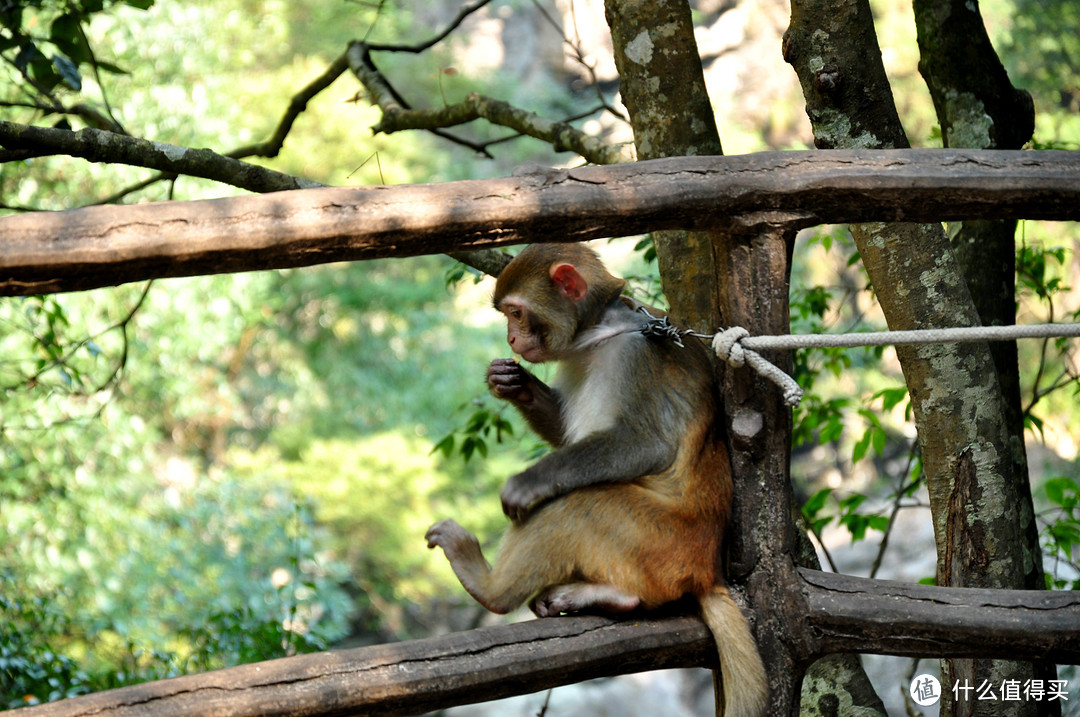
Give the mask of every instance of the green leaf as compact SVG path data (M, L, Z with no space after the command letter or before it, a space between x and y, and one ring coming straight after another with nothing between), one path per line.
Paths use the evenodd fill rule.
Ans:
M844 426L839 416L831 416L826 425L822 430L820 436L820 443L829 443L839 439L843 432Z
M461 452L466 461L470 460L475 453L479 453L481 457L487 457L488 453L488 449L486 441L475 435L470 435L465 438L462 443Z
M833 492L831 488L826 488L818 491L802 506L802 513L809 524L812 532L820 535L821 531L832 521L832 516L817 517L824 507L828 497Z
M862 437L855 445L852 452L852 462L857 463L864 458L870 443L872 429L868 429L863 435Z
M1064 520L1053 524L1049 527L1049 531L1057 547L1066 555L1067 559L1072 560L1072 545L1080 545L1080 523L1072 520Z
M887 516L877 514L867 515L869 528L883 533L888 529L890 521Z
M80 27L80 16L69 13L57 17L50 26L50 39L57 47L63 53L75 63L92 62L93 55L85 40Z
M882 400L882 409L887 412L890 411L901 402L907 398L907 388L902 386L894 388L883 389L875 393L873 397L875 399L880 397Z
M488 425L491 413L484 409L479 409L473 413L466 425L465 431L469 433L479 433Z
M130 72L121 67L109 62L98 60L97 65L98 69L115 74L128 75Z
M453 452L455 444L455 439L453 433L446 436L437 443L435 445L432 449L429 454L438 452L442 454L445 458L449 458Z
M1058 477L1048 480L1045 485L1044 489L1049 500L1059 506L1067 510L1075 508L1080 502L1080 485L1075 480L1065 477Z
M867 498L867 496L862 494L856 493L840 501L841 513L847 513L856 511Z
M841 516L839 522L847 528L851 534L853 543L864 539L866 530L868 526L868 521L865 516L855 513Z
M508 420L500 415L495 415L492 420L492 425L494 426L496 433L496 441L501 443L503 439L503 435L512 436L514 435L514 431L513 424Z
M827 499L834 490L830 488L825 488L818 491L806 501L802 507L802 514L809 520L813 521L824 506Z
M886 431L880 427L876 427L873 431L872 440L872 446L876 455L881 456L883 453L886 446L888 437Z

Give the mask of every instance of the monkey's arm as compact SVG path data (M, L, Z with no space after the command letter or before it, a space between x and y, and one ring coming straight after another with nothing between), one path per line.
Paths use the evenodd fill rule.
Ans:
M523 522L539 503L589 485L627 481L660 472L670 466L676 457L677 447L658 436L647 436L639 432L621 430L617 427L598 432L549 454L522 472L509 478L501 493L503 512L515 522Z
M512 359L495 359L488 368L487 379L489 389L494 396L513 404L536 433L553 447L559 448L565 443L565 431L561 411L561 401L558 393Z

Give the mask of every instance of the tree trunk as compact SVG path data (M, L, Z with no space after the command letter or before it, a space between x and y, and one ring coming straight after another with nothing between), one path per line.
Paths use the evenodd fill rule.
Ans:
M722 148L707 90L687 0L662 0L646 3L629 0L610 0L604 5L612 35L615 58L620 77L620 90L633 126L638 161L674 156L722 155ZM673 315L689 327L703 332L716 325L720 317L712 239L709 232L666 231L653 233L661 281Z
M1016 477L1004 396L996 373L984 370L994 359L987 344L923 346L897 349L916 419L934 521L938 558L938 584L958 586L1021 586L1032 556L1025 546L1024 504L1031 506L1027 488ZM792 0L792 23L785 37L784 55L799 75L819 148L908 147L883 68L868 0L839 4L822 0ZM891 330L979 325L980 317L946 235L939 225L865 224L850 227ZM1010 664L1000 672L951 676L976 680L985 676L1000 688L1002 678L1031 679L1031 667ZM964 702L966 707L1004 704L1015 710L1010 702ZM945 676L944 691L952 687L951 677Z
M989 40L976 2L965 0L914 0L914 10L920 54L919 68L930 90L946 146L982 149L1020 149L1031 137L1034 127L1034 104L1029 94L1013 87ZM952 560L963 572L962 585L985 587L1019 587L1041 590L1044 586L1040 546L1031 497L1023 428L1023 419L1016 343L999 341L990 347L1003 397L1015 492L1019 500L1016 510L1021 550L1027 558L1018 573L1000 577L1008 582L997 584L982 564ZM997 221L967 221L950 225L950 240L983 325L1015 324L1015 221ZM943 683L963 679L978 683L985 679L999 685L1002 678L1028 675L1028 667L985 659L946 659L942 661ZM1061 714L1058 701L1028 704L1029 714ZM942 713L969 714L968 705L954 704L952 692L943 694ZM1046 680L1057 678L1052 664L1036 665L1034 677ZM977 703L979 714L994 714L994 706ZM962 518L950 515L949 523L957 523Z

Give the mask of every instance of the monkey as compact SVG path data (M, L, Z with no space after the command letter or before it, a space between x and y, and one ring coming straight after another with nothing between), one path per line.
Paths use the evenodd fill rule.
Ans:
M498 275L492 303L507 319L507 341L514 354L530 363L558 362L558 373L551 387L511 358L492 360L487 372L487 387L495 397L509 402L554 450L507 481L499 497L510 522L492 566L485 559L477 539L452 519L437 522L426 533L428 548L441 547L465 590L488 610L502 615L526 603L539 618L586 610L616 613L655 608L689 594L695 597L717 644L724 679L725 717L761 716L768 698L765 671L746 619L731 597L716 566L732 496L729 456L717 420L719 394L712 361L702 343L651 337L645 329L661 312L622 296L626 281L609 273L593 250L578 244L530 244Z

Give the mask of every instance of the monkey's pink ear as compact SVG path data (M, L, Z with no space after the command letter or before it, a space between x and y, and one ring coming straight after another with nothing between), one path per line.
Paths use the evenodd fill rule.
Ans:
M572 264L565 263L554 263L549 270L550 277L562 295L574 301L579 301L584 298L588 290L588 285L585 279Z

